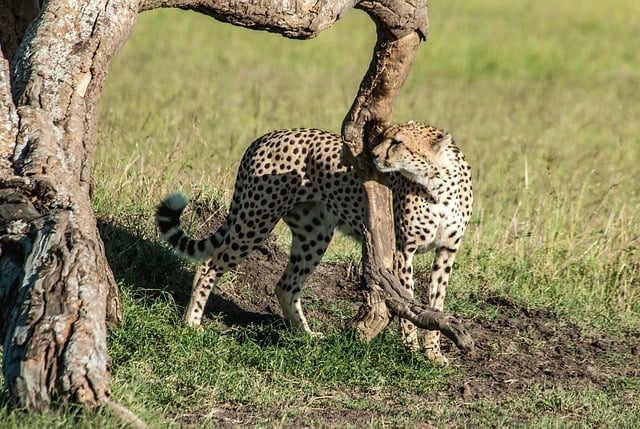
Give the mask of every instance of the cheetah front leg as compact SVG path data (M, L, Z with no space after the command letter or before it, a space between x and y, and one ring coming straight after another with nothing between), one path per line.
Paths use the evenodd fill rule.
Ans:
M406 253L396 252L395 259L396 272L399 278L401 285L407 289L412 298L414 295L414 284L412 263L413 255L412 253ZM414 351L418 350L420 346L418 339L418 328L411 322L405 319L400 319L400 323L403 343L409 348Z
M444 247L438 247L436 251L429 282L429 305L438 310L442 311L447 287L456 252L457 249L452 249ZM441 353L439 340L441 332L428 330L425 335L424 340L424 348L426 356L432 361L444 364L448 364L448 359Z

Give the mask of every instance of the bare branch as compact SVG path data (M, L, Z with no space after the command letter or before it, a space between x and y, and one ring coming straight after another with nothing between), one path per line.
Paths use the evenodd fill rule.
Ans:
M474 341L461 322L457 320L454 316L443 313L426 305L404 299L392 298L387 298L385 302L390 309L398 316L410 321L420 328L440 331L455 343L455 345L462 351L466 353L473 351L474 347Z
M357 95L343 122L342 133L354 158L359 156L363 149L362 144L371 145L377 136L391 121L395 101L403 84L411 69L420 41L427 37L428 29L427 6L426 1L410 2L396 0L359 2L356 7L365 11L375 20L377 31L377 41L369 68L362 81ZM364 131L368 125L368 132Z
M323 30L330 27L358 2L354 0L322 0L312 1L306 0L300 1L278 0L249 0L243 1L223 0L143 0L140 11L162 7L176 7L188 10L193 10L213 17L221 21L248 28L267 31L281 34L286 37L296 39L307 39L315 37Z
M0 39L0 47L5 58L9 61L11 61L28 26L36 17L40 10L40 4L39 0L0 0Z

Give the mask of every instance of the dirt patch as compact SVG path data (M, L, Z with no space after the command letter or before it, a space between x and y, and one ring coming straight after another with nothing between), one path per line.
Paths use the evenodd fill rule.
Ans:
M478 305L499 314L491 319L462 319L476 341L476 349L471 355L461 355L452 343L444 338L443 349L455 365L461 367L467 374L463 381L449 385L445 394L451 398L465 403L482 400L498 403L522 393L534 386L545 389L591 385L597 388L609 388L611 378L640 376L640 367L636 357L640 349L639 334L631 332L615 336L578 326L545 309L532 309L503 297L493 296L476 297ZM270 238L247 258L238 268L233 279L214 292L210 304L210 312L222 315L224 323L229 326L253 323L281 323L281 311L274 293L274 287L288 260L288 254L280 248L274 238ZM304 296L304 307L308 318L320 328L345 326L349 318L344 316L344 309L354 315L361 302L358 286L359 278L353 269L339 264L321 264L307 281ZM222 221L219 216L211 216L211 211L203 204L196 204L194 213L206 223L203 234L211 233ZM343 312L326 311L337 302L341 303ZM230 419L243 420L241 416L231 414L240 412L228 410ZM361 418L351 421L347 416L345 421L356 425L363 422ZM416 279L418 283L427 283L425 274Z
M492 320L470 320L465 323L476 341L476 350L472 355L460 357L461 365L467 370L469 377L462 385L452 386L451 394L466 400L489 399L493 401L500 401L521 393L534 385L546 389L560 386L568 387L588 384L608 389L612 378L621 376L636 377L640 374L640 367L634 359L640 346L637 336L631 333L614 337L609 334L581 327L560 318L552 312L542 309L533 310L500 297L488 296L482 301L482 305L499 310L499 316ZM456 350L448 350L449 354Z

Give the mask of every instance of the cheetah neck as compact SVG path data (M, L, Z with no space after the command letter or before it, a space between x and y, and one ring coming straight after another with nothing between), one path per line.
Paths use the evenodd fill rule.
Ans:
M455 183L458 179L461 173L454 163L446 162L445 164L437 167L427 172L413 172L404 170L400 170L400 174L410 181L418 185L425 190L437 204L450 196L451 190L456 188Z
M426 190L431 197L438 203L446 194L446 181L442 179L439 175L434 175L433 177L429 177L407 174L403 172L403 175L412 182L416 183Z

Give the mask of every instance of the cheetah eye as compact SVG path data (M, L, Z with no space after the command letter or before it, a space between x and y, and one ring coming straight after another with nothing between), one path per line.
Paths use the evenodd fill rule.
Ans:
M401 144L402 142L401 140L395 137L391 139L390 146L395 146Z

